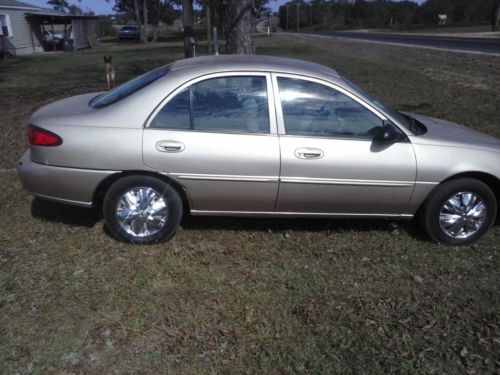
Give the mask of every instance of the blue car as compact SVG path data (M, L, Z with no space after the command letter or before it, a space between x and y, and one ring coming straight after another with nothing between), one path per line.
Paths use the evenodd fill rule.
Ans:
M119 32L118 36L119 40L138 40L140 39L140 35L139 30L137 26L123 26Z

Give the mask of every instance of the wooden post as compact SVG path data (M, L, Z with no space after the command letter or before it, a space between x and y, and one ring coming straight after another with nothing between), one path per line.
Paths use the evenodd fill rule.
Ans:
M213 30L213 35L214 53L215 55L219 55L218 37L217 28L218 27L214 27Z
M297 3L297 13L296 11L297 15L297 32L299 32L299 25L300 21L299 16L300 5L301 4Z
M54 28L53 19L52 20L51 26L52 36L53 50L56 51L55 36L54 32Z

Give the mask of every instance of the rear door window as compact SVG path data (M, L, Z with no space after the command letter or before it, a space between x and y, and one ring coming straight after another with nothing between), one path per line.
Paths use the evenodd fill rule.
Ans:
M188 129L205 132L237 133L262 133L266 134L270 132L268 100L266 81L266 76L229 76L209 79L196 83L176 94L158 113L153 120L150 126L154 128L183 129Z

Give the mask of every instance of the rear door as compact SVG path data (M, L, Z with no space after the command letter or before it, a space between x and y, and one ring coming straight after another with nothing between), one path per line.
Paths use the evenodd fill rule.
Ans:
M319 214L396 216L402 213L412 194L416 177L416 161L412 145L407 141L379 145L372 139L382 126L384 116L342 88L318 80L288 75L273 75L277 102L278 123L281 148L281 181L276 211L294 213Z
M272 93L270 75L265 73L243 72L208 75L192 81L174 91L152 115L144 131L143 154L145 164L167 173L184 187L190 198L192 212L197 214L232 212L272 212L277 198L280 162L279 143L276 127L276 119Z

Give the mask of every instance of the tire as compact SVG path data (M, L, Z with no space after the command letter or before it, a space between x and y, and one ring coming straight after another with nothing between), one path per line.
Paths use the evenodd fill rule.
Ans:
M497 204L495 196L491 189L484 183L478 180L470 178L461 178L442 183L433 191L424 204L420 217L421 225L430 238L435 241L452 245L466 245L474 242L484 235L493 224L497 214Z
M174 234L179 225L183 211L182 201L176 190L170 185L159 178L148 176L128 176L120 179L111 185L104 198L103 205L103 214L107 228L114 237L120 241L138 244L149 244L167 240Z

